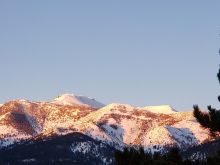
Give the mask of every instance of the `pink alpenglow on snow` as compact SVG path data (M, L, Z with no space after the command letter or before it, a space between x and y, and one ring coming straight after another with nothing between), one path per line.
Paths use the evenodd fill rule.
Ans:
M105 105L97 101L93 98L91 98L84 96L77 96L73 94L64 94L59 96L52 102L56 104L67 105L73 105L75 104L80 105L89 106L93 108L99 108L97 109L104 107Z
M140 109L146 110L153 113L170 114L172 114L178 112L171 107L172 106L166 105L161 105L159 106L147 106Z

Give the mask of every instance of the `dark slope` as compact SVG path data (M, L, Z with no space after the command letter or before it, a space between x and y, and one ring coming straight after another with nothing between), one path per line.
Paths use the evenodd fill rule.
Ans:
M4 149L0 151L0 165L9 164L15 165L24 164L83 164L81 165L113 164L113 159L115 150L107 145L100 142L96 141L91 138L80 133L75 132L67 135L61 136L53 136L49 138L40 138L33 141L25 142L21 144L17 144L9 148ZM81 151L79 146L84 146L83 150Z
M204 160L208 157L212 157L216 155L220 150L220 139L218 139L216 140L210 141L200 145L192 147L188 149L182 153L183 157L186 158L194 160L198 159L203 160Z

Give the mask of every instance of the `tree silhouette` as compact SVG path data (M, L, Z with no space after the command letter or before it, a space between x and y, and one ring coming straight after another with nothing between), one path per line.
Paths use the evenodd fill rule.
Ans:
M220 110L218 110L210 105L208 107L209 112L203 112L199 109L198 105L194 105L194 116L201 125L202 127L207 128L208 128L212 136L216 136L216 133L220 133ZM215 156L207 158L207 164L210 164L215 165L220 164L220 152L218 152ZM217 77L220 84L220 68L217 74ZM218 100L220 103L220 96L218 96ZM220 49L219 52L220 54Z
M209 159L209 162L204 162L197 160L191 161L193 160L187 160L189 159L183 160L183 159L178 148L172 148L166 153L162 154L159 152L154 153L154 154L146 152L144 152L144 148L142 147L128 147L130 148L125 148L124 151L116 151L115 156L115 164L118 165L216 165L215 163L213 164L213 162L217 159Z
M210 105L208 107L209 112L202 112L199 107L198 105L194 105L194 113L193 111L194 116L201 125L202 127L207 128L210 130L211 135L215 136L217 132L220 132L220 110L218 110ZM217 76L220 84L220 68ZM220 96L218 96L218 100L220 103Z

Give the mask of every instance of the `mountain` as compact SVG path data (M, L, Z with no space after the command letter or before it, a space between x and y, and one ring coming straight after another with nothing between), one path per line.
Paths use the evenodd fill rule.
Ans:
M143 146L146 152L166 152L170 147L177 146L184 152L193 147L201 145L212 140L209 135L208 130L201 128L199 124L193 116L192 111L186 112L179 112L175 110L170 106L149 106L142 108L138 108L127 104L113 103L105 106L97 101L84 96L80 97L68 94L64 94L50 102L36 102L25 100L13 100L3 104L0 108L0 157L6 153L10 153L19 152L17 148L22 148L24 155L28 155L25 150L44 150L42 147L48 147L54 152L50 159L55 160L57 152L64 153L68 150L67 154L72 155L76 154L81 157L85 156L98 164L105 161L111 164L114 162L112 151L116 150L121 150L127 146ZM32 155L14 158L13 160L21 162L26 160L30 161L30 159L38 160L40 156L34 152ZM66 143L57 144L57 139L66 139L64 138L72 139ZM64 156L61 161L79 161L75 157L67 158ZM95 154L94 148L96 148L96 153L102 153L105 155L99 155L95 160L89 153ZM76 140L79 138L84 140L80 143ZM46 155L51 153L44 152L46 160ZM64 151L62 145L66 145ZM49 146L56 143L56 146ZM38 142L40 146L36 148Z

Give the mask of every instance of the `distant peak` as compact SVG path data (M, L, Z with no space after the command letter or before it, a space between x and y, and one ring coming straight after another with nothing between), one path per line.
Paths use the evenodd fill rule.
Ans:
M63 93L65 94L58 95L55 99L55 100L58 99L62 98L63 97L74 97L76 95L68 93Z
M169 105L160 105L158 106L148 106L141 108L139 109L141 109L155 113L170 114L178 112Z
M105 106L105 105L97 101L93 98L88 97L79 95L80 96L78 96L74 94L65 93L65 94L60 95L56 98L54 99L53 103L64 105L72 105L76 104L80 105L89 106L95 108L101 108Z

